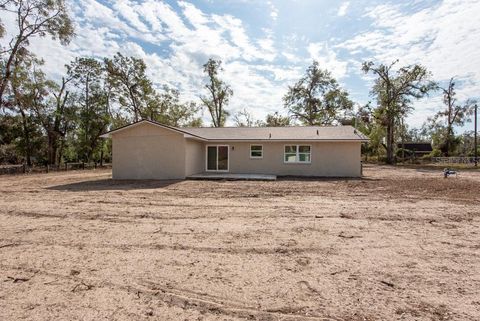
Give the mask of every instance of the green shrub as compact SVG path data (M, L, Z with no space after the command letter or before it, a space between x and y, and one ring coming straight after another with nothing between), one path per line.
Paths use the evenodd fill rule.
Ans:
M4 145L0 145L0 164L17 164L21 162L20 158L19 158L16 150L16 146L13 144L8 144Z
M430 157L441 157L442 155L442 153L440 149L436 149L436 148L431 151L433 152L429 152L431 153L427 155Z
M436 157L437 156L432 156L430 152L429 154L424 155L421 157L422 161L429 161L429 163L432 159L432 157Z

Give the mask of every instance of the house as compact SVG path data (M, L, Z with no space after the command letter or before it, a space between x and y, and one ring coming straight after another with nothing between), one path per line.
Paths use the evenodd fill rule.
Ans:
M112 137L113 179L183 179L191 175L201 173L264 174L279 175L337 177L361 177L361 144L368 141L366 137L350 126L308 127L269 127L179 128L168 126L149 120L143 120L114 130L112 130L101 137Z

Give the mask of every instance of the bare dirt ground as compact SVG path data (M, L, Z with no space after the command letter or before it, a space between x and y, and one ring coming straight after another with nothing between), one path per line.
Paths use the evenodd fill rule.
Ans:
M480 320L480 172L463 172L456 178L443 179L441 170L368 166L362 180L301 180L285 179L274 182L220 181L156 181L138 182L112 181L110 171L84 171L0 177L0 320L365 320Z

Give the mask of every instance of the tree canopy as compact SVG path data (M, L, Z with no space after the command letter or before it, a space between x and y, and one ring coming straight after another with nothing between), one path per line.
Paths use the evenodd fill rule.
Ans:
M105 66L107 73L107 81L111 89L111 95L114 100L133 115L133 121L137 121L143 118L151 118L152 113L158 107L156 99L156 93L150 80L146 74L146 65L144 61L138 58L125 56L118 52L113 58L105 58Z
M271 114L266 115L265 126L270 127L277 127L290 126L291 124L291 118L288 116L283 116L278 113L279 112L275 112Z
M2 104L5 91L7 86L11 79L13 64L19 51L24 50L28 47L30 39L38 36L43 37L50 35L53 39L57 39L63 44L68 44L74 35L74 30L73 23L66 8L64 0L8 0L2 2L0 6L0 12L10 13L15 15L17 28L16 33L10 41L6 48L1 48L2 56L7 55L2 67L2 77L0 81L0 104ZM4 26L0 27L0 37L4 35Z
M289 87L287 93L283 98L285 106L292 117L298 120L303 124L308 125L330 125L335 123L341 116L343 112L352 109L353 103L349 98L347 92L341 89L337 82L331 75L329 71L321 69L317 61L314 61L307 69L305 75L295 84Z
M387 162L391 164L395 162L395 156L394 152L395 146L395 128L399 125L399 121L403 119L412 109L412 103L414 99L419 99L428 94L428 92L436 88L436 84L430 79L431 75L426 68L420 65L412 65L401 67L395 71L394 67L398 62L398 60L388 65L382 64L377 65L373 62L364 62L362 68L365 73L373 73L376 77L371 93L377 100L377 107L374 112L375 118L386 130L386 140Z
M445 156L449 156L458 141L455 137L454 130L454 126L463 126L465 123L470 121L470 117L473 113L476 100L470 99L460 103L456 97L455 83L454 78L451 78L448 83L446 88L439 86L439 88L443 94L443 101L444 105L443 109L438 111L432 118L429 118L428 122L430 122L430 130L433 132L438 131L437 136L439 140L438 145L439 148Z
M214 127L223 127L229 114L229 112L225 109L228 104L230 99L233 94L233 90L224 81L219 78L219 72L222 71L221 65L221 61L210 58L207 63L203 65L204 71L208 78L208 82L205 86L209 94L200 97L203 104L209 111L212 121Z

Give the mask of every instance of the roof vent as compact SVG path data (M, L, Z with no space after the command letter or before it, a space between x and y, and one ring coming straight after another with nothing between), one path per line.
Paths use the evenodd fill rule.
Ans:
M269 135L269 138L271 138L272 134L271 136L271 132Z
M355 128L354 130L354 134L357 134L357 130Z
M319 130L317 128L316 132L318 136L319 134Z

